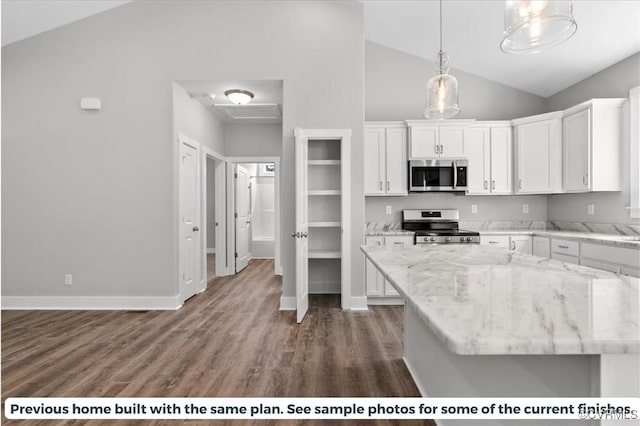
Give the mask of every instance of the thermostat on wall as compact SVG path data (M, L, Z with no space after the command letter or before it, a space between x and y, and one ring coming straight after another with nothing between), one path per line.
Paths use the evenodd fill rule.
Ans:
M100 110L101 108L101 99L99 98L82 98L81 101L80 105L81 109L86 110Z

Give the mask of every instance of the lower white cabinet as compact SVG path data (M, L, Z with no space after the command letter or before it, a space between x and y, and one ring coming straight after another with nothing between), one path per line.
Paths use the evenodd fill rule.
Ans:
M550 238L544 237L534 236L532 239L532 253L533 255L545 258L551 258L550 242Z
M387 301L396 304L401 301L399 299L399 294L395 289L369 260L365 259L366 294L368 299L368 304L383 304ZM414 245L414 236L375 236L373 237L366 237L365 243L368 245Z
M566 263L579 264L579 242L566 240L556 239L554 237L551 241L551 259L559 260Z
M530 254L532 253L532 237L529 235L481 235L480 241L481 245L486 245L498 248L500 248L515 252Z
M590 243L581 243L580 262L581 265L588 266L600 269L631 276L640 277L640 254L639 250L615 246Z

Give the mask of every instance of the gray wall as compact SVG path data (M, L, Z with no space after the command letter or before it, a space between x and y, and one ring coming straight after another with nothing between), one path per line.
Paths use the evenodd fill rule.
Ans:
M423 119L425 105L425 88L427 81L433 74L434 62L367 41L365 45L365 116L368 121L387 120ZM458 196L451 194L411 194L406 197L366 197L366 221L400 221L401 209L418 208L458 208L462 221L488 220L546 220L547 210L546 196ZM543 98L464 72L453 70L453 74L458 78L461 113L460 118L490 119L503 120L546 112ZM529 214L522 214L522 203L529 203ZM392 205L393 214L388 216L385 212L385 205ZM478 214L471 214L472 203L478 205Z
M280 156L282 151L283 136L282 129L282 125L278 124L225 124L224 128L226 156Z
M626 223L635 224L640 223L639 219L630 219L628 209L630 198L629 192L630 178L629 154L630 150L629 125L629 109L628 102L623 110L622 173L623 190L619 192L612 192L577 194L562 194L549 196L548 205L548 219L556 221L571 221L605 223ZM640 52L548 98L547 103L549 110L560 110L593 98L604 97L615 97L628 98L630 89L640 85ZM591 216L586 215L586 207L587 203L593 203L595 208L595 214Z
M2 294L6 296L51 295L86 296L173 296L178 290L177 223L177 145L173 139L172 116L172 82L181 80L252 79L283 79L284 107L282 151L282 226L283 293L294 296L294 243L288 236L294 229L294 128L353 128L352 201L353 259L362 259L358 247L362 240L364 217L362 147L364 51L362 5L354 2L232 2L166 1L158 2L134 2L2 48L3 153L2 158ZM100 113L83 112L77 106L83 96L102 96L104 108ZM363 268L352 268L353 295L364 296ZM64 273L74 273L74 286L63 286Z
M369 121L424 119L426 84L434 74L434 62L371 42L365 41L365 118ZM450 73L458 79L459 89L459 102L462 113L456 118L471 118L486 120L511 119L546 112L546 106L544 98L500 84L453 68ZM455 65L455 58L451 58L451 63Z
M220 121L212 112L199 102L191 97L185 89L177 83L173 83L173 92L174 140L176 140L179 132L201 144L206 146L219 153L224 155L225 144L224 137L224 125Z

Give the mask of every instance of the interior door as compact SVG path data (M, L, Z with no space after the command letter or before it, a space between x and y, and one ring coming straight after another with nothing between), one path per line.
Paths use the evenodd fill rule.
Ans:
M309 302L308 273L308 176L307 172L308 168L308 141L297 129L296 134L295 154L296 158L295 166L296 182L296 225L294 234L292 235L296 240L296 296L297 318L298 323L302 322L307 311Z
M236 253L235 258L236 260L235 265L236 274L247 266L249 258L250 236L250 201L249 178L247 169L240 165L236 165L235 176L235 228L236 232L235 239Z
M180 294L183 302L197 293L197 286L204 272L201 268L202 263L201 242L199 237L200 203L198 145L181 136L180 142L179 182L180 246Z

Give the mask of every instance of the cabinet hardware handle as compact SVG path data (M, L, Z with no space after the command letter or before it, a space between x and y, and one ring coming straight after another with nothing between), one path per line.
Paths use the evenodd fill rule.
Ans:
M569 247L564 245L558 245L559 248L568 249L569 249Z
M490 244L498 244L498 241L489 241Z
M391 182L387 181L387 191L390 191L390 183Z
M516 251L515 250L516 248L516 244L515 241L513 241L511 242L512 246L512 250Z
M486 179L484 182L484 189L488 189L488 182Z
M492 188L490 189L494 190L495 188L495 180L492 180Z
M379 190L382 190L382 181L379 181Z
M439 149L439 145L434 145L434 150L435 154L438 154L439 152L438 153Z
M522 179L519 179L518 188L521 189L522 189Z
M402 242L397 241L393 243L396 245L404 245L404 243Z
M443 154L444 150L444 149L443 145L440 145L440 154Z

